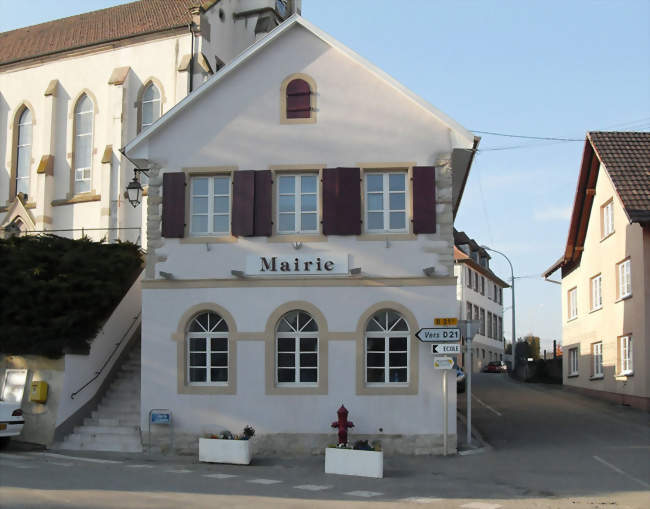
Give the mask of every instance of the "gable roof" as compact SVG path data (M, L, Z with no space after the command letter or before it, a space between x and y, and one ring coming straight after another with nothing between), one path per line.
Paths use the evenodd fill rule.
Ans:
M426 101L414 93L383 71L356 53L297 14L294 14L264 37L259 40L212 76L205 83L183 99L162 116L153 124L128 143L121 151L125 154L133 150L145 140L150 137L175 117L185 108L201 97L215 86L226 76L238 69L243 63L279 37L294 26L300 25L333 48L339 51L407 97L434 116L438 120L456 133L458 137L462 139L473 154L480 140L455 121Z
M192 21L190 8L199 7L206 11L219 0L141 0L130 3L60 19L7 32L0 33L0 67L25 60L106 43L118 40L179 28L186 28Z
M547 277L560 268L571 268L579 262L584 246L589 218L594 198L596 182L601 165L611 180L629 221L639 223L645 226L650 226L650 132L600 132L594 131L587 134L579 176L565 251L562 257L542 274Z

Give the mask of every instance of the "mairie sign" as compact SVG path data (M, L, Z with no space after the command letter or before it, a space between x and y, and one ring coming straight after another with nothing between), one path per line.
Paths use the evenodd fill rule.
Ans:
M426 342L442 342L447 341L451 342L460 340L460 332L458 328L423 328L416 333L416 337L421 341Z

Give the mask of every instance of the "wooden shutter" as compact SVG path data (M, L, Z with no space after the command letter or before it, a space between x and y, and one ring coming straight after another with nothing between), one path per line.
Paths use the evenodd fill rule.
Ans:
M162 236L168 238L181 238L184 236L185 222L185 175L183 172L163 173L162 227Z
M301 79L294 79L287 85L286 92L286 116L288 119L295 118L310 118L311 114L311 91L308 83Z
M431 166L413 167L413 183L412 187L413 205L413 231L415 234L436 233L436 205L435 182L435 167Z
M323 217L323 234L328 235L359 235L361 231L361 207L360 168L342 168L327 168L323 170L322 193Z
M255 172L251 170L233 172L232 220L231 221L231 231L233 236L252 236L254 233L254 220Z
M272 174L270 170L255 171L254 194L254 236L272 236Z

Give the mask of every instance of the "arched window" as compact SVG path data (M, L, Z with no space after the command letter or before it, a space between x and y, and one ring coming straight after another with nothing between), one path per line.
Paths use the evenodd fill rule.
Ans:
M370 318L365 330L366 384L406 384L409 380L409 327L402 315L392 310L383 310L376 313Z
M140 107L141 108L140 115L140 120L139 133L154 123L160 116L161 112L160 105L161 101L160 96L160 92L153 82L150 82L145 88L142 97Z
M26 197L29 195L30 179L30 172L32 153L32 114L29 108L25 107L18 120L17 127L16 165L16 171L15 175L16 181L16 194L23 193Z
M298 119L311 118L312 111L311 102L311 97L312 91L307 81L299 78L291 80L286 88L286 119Z
M78 100L74 112L74 194L89 192L91 191L91 174L93 142L93 129L94 107L92 100L84 93Z
M318 329L316 321L307 313L303 311L295 310L289 312L282 317L278 323L276 331L276 381L277 385L290 384L303 384L314 385L318 383L319 350Z
M203 312L194 317L190 322L187 333L187 379L191 385L226 385L229 379L228 366L228 327L224 319L214 312Z

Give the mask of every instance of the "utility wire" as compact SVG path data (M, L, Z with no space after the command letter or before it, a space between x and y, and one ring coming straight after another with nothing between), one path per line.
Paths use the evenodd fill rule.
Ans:
M529 139L537 140L556 141L584 141L584 138L580 139L570 138L548 137L528 136L502 133L483 131L476 130L472 130L472 132L483 134L514 138Z

